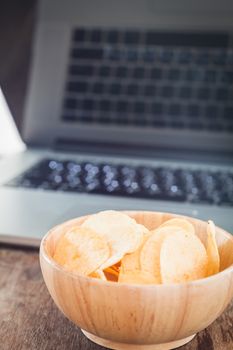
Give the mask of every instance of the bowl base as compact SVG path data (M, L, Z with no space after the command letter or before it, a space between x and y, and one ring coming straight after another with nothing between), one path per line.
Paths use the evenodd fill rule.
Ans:
M110 349L119 350L167 350L174 349L183 345L189 342L194 338L196 334L190 336L179 340L167 343L159 344L141 345L133 344L129 344L116 342L101 338L90 333L82 329L81 329L83 333L88 339L97 344L105 347Z

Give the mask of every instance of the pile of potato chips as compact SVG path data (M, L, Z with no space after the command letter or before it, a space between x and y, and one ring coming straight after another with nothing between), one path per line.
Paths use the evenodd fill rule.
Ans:
M191 281L206 277L219 272L220 259L215 237L215 227L212 221L208 221L206 248L196 234L193 226L188 220L181 218L174 218L167 221L155 229L151 231L124 213L115 211L104 211L88 217L81 226L76 226L66 232L60 239L57 244L53 258L59 264L69 271L95 278L123 283L136 284L162 284L179 283Z

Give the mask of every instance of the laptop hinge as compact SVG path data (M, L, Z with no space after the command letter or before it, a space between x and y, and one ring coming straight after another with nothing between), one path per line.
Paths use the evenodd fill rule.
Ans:
M209 163L213 162L216 163L216 162L225 164L233 161L233 154L231 153L214 152L193 150L193 151L181 149L157 148L159 147L140 146L133 144L122 144L100 143L80 141L70 139L58 138L54 144L54 148L56 151L80 153L89 154L117 156L134 157L138 157L158 159L172 159L192 161L204 162L208 161Z

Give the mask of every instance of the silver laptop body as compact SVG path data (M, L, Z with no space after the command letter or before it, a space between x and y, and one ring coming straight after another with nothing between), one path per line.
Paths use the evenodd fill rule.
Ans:
M28 147L26 152L0 160L0 241L10 243L38 245L41 238L53 225L77 216L106 209L122 209L168 211L213 220L225 229L233 231L233 168L232 164L233 136L233 6L232 0L216 1L206 0L202 1L108 0L43 1L39 4L31 70L22 136ZM66 165L74 173L81 164L89 180L83 179L86 188L75 187L73 191L67 191L67 184L60 184ZM32 186L26 175L32 166L33 177L41 171L52 171L56 185L51 185L44 181ZM97 181L96 173L103 171L120 171L119 179L103 178ZM179 185L173 176L186 176L186 193L179 196ZM98 181L102 182L103 189L96 190ZM198 185L202 186L202 195L198 189ZM161 182L161 188L158 196L158 186ZM116 186L122 187L116 192Z

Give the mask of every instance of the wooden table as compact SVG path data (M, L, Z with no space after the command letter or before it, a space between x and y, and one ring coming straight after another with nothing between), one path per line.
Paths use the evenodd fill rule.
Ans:
M64 317L54 304L48 293L41 274L38 257L38 251L20 248L15 248L4 246L0 246L0 350L22 350L26 349L35 350L100 350L105 348L96 345L87 340L82 334L80 330ZM182 350L233 350L233 301L227 309L224 314L205 330L201 332L188 345L178 348Z

